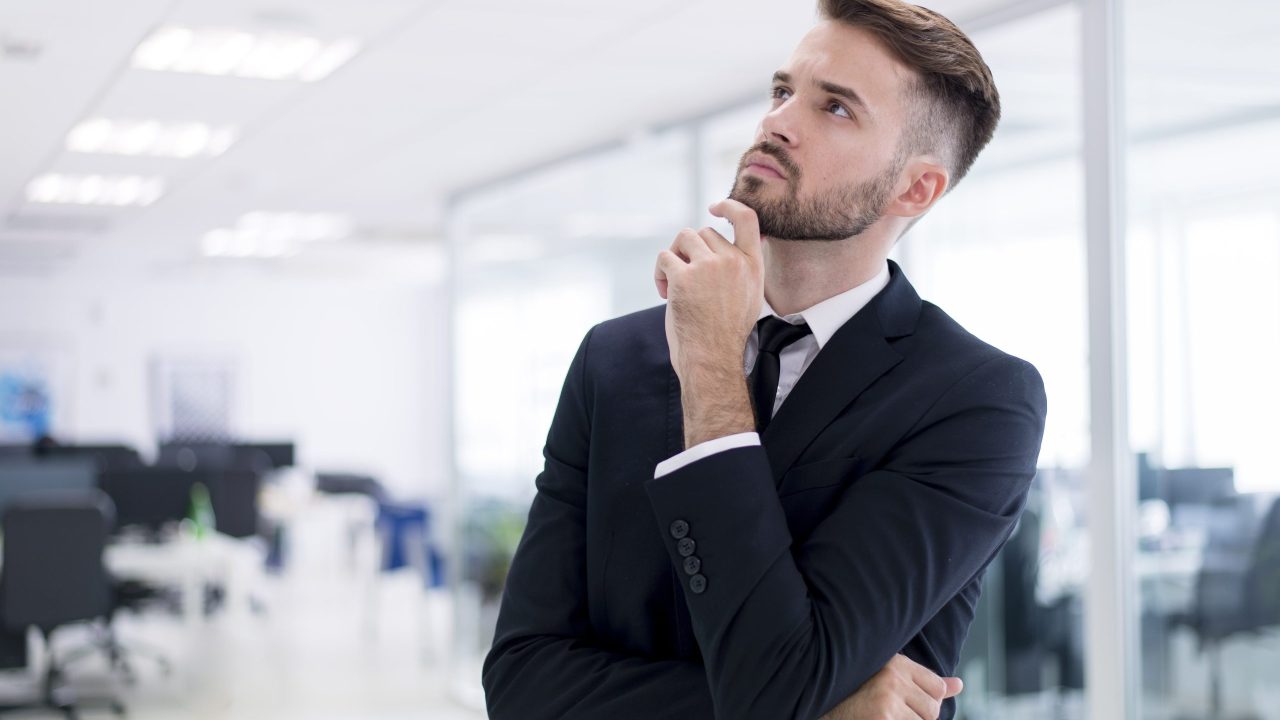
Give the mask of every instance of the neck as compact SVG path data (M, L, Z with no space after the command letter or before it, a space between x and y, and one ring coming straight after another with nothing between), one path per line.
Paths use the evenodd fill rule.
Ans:
M777 315L782 316L802 311L816 304L871 280L883 269L889 248L886 244L860 237L837 241L782 241L766 238L763 249L765 269L765 297Z

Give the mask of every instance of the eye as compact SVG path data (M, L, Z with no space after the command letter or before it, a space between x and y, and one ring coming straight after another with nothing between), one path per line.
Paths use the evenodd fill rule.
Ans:
M852 115L844 106L837 102L832 101L827 104L827 109L837 115L852 119Z
M784 100L790 96L790 92L787 88L780 86L776 86L771 89L770 98L777 100Z

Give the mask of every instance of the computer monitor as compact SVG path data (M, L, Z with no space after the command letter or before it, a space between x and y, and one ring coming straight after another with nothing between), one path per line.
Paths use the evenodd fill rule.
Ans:
M293 466L295 462L295 447L293 442L259 442L255 443L236 443L235 448L239 457L248 460L243 465L256 469L276 469Z
M136 449L124 445L114 444L100 444L94 445L78 444L53 446L40 450L40 457L50 459L87 459L93 461L101 472L121 470L143 467L145 465Z
M156 464L181 468L185 470L212 470L245 469L263 473L277 468L291 466L294 461L294 445L288 442L270 443L229 443L170 441L161 444Z
M175 467L186 471L222 469L236 465L234 447L226 443L178 441L167 441L160 444L156 462L156 466Z
M1211 505L1216 502L1236 495L1233 468L1215 468L1189 467L1187 468L1171 468L1160 471L1159 485L1162 496L1171 507L1178 505Z
M58 459L40 460L30 459L26 460L11 460L0 462L0 513L13 498L49 490L88 490L94 488L97 468L93 461L85 459Z
M187 517L191 502L191 490L196 481L207 481L207 474L191 472L169 467L142 467L126 470L104 472L99 478L99 486L115 503L117 531L127 528L140 528L152 534L158 533L166 527Z

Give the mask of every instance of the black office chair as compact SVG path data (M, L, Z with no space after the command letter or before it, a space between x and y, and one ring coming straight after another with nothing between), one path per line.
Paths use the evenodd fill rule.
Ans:
M125 707L115 698L77 700L63 684L65 666L55 655L50 641L53 631L68 624L101 620L109 614L111 603L110 582L102 559L114 512L109 499L98 490L37 493L12 501L3 512L3 565L0 569L0 617L6 630L23 631L34 626L44 638L48 656L40 700L27 704L0 709L50 708L62 711L69 718L76 718L79 708L105 707L122 716Z
M244 468L231 468L209 474L208 487L217 531L228 536L241 539L258 535L260 516L258 502L262 481L261 475L255 470Z
M1176 614L1169 618L1170 627L1185 626L1192 630L1197 639L1199 648L1208 658L1210 673L1209 720L1222 718L1222 647L1229 638L1255 631L1258 626L1247 599L1246 587L1252 563L1253 547L1257 538L1257 525L1251 498L1238 495L1218 499L1208 507L1208 530L1202 563L1196 577L1192 605L1188 612Z
M1251 563L1246 573L1245 589L1246 605L1254 627L1259 630L1280 628L1280 498L1275 498L1271 502L1254 544Z

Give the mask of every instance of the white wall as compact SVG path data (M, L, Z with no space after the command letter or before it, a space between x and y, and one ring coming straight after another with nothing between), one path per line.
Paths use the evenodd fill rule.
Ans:
M237 367L231 424L236 435L251 439L296 439L300 463L314 468L365 471L378 475L394 494L443 497L447 490L446 422L444 361L446 354L444 290L435 282L367 273L288 274L249 269L159 273L84 269L52 278L0 277L0 347L59 348L70 358L71 395L66 414L56 421L55 433L81 442L126 440L148 454L155 449L148 365L157 353L232 357Z

